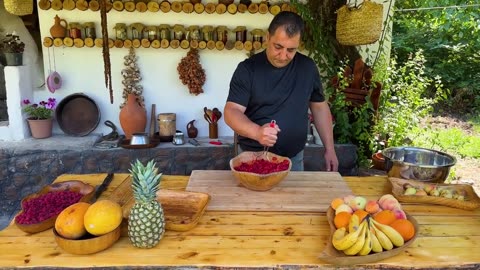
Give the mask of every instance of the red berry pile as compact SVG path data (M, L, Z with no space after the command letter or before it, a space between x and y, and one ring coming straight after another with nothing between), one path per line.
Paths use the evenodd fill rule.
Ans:
M255 160L248 162L243 162L239 165L233 168L238 171L239 171L255 173L260 174L268 174L270 173L284 171L288 169L289 165L289 161L287 160L283 160L282 162L273 162L263 159L257 159L259 160Z
M66 191L61 191L49 192L37 197L22 202L22 206L23 212L16 217L16 222L20 224L33 224L41 222L59 214L62 210L71 205L77 202L79 202L83 195L77 192L65 190Z

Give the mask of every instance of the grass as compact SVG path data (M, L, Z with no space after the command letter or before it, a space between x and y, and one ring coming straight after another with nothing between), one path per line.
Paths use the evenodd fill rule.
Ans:
M466 121L472 125L472 130L468 132L459 128L441 128L423 127L413 131L413 145L420 147L430 148L446 152L454 155L458 155L463 158L467 157L472 158L480 158L480 116L475 116Z

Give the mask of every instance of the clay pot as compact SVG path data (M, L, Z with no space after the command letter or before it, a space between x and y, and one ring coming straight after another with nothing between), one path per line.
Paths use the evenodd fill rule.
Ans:
M54 24L50 29L50 31L51 37L56 38L62 38L66 37L66 32L67 22L56 15L54 18ZM62 25L62 21L65 25L65 26Z
M194 121L196 120L191 120L193 121L188 122L187 127L186 125L188 137L191 138L196 138L198 134L198 130L194 125Z
M127 102L124 107L120 110L119 119L122 128L124 132L127 139L131 139L133 133L141 133L145 132L147 120L146 110L137 102L137 96L134 94L128 94Z
M49 119L43 119L39 120L27 119L31 133L32 137L37 139L41 139L51 137L52 133L53 120L51 118Z
M380 170L385 170L385 159L382 153L380 152L373 154L372 157L373 168Z

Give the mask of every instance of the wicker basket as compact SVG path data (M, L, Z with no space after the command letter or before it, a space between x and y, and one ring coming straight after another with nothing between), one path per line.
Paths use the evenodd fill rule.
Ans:
M339 43L343 45L349 45L349 46L370 44L376 42L379 38L382 30L383 14L383 5L366 0L359 8L351 8L346 5L342 6L337 12L336 37Z
M33 0L4 0L4 6L6 11L14 15L21 16L28 15L33 13Z

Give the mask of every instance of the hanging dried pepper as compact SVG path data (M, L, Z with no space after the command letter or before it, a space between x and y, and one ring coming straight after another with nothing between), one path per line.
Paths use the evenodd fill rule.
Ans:
M110 98L110 103L113 104L113 93L111 77L111 67L109 51L109 42L107 22L107 9L106 0L100 0L100 6L101 22L102 34L103 44L102 51L104 63L104 67L105 87L109 90Z

